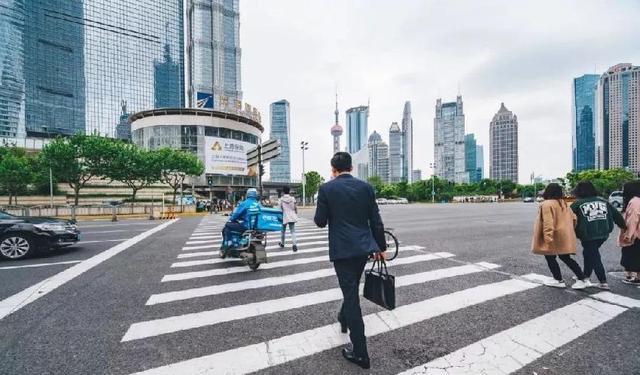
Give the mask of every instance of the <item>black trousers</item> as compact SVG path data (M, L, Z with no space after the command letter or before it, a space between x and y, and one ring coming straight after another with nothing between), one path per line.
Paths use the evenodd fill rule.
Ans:
M558 256L574 273L579 280L583 280L585 277L580 267L576 261L568 254L558 255ZM554 278L559 281L563 280L559 265L556 259L556 255L545 255L545 258L548 264L548 266Z
M594 271L600 283L605 283L607 282L605 270L601 260L601 256L599 250L605 240L594 240L592 241L583 241L582 244L583 248L584 266L584 274L586 278L589 278Z
M223 248L225 248L226 250L227 245L227 241L229 241L231 237L231 232L244 232L246 229L244 225L236 222L227 222L224 227L222 232L223 238Z
M333 262L336 273L343 296L343 302L339 314L340 320L346 322L353 347L354 354L359 357L368 357L368 354L359 297L359 286L361 277L368 258L367 256L338 260Z

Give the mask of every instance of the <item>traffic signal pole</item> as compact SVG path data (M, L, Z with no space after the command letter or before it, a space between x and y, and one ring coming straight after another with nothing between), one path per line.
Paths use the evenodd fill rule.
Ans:
M259 145L257 146L258 150L258 183L260 200L262 200L263 196L263 188L262 177L264 173L264 168L262 162L262 147L263 146Z

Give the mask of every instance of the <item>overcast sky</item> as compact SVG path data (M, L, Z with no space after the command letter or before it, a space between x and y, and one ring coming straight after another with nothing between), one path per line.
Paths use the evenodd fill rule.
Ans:
M291 103L292 178L299 180L302 169L299 142L304 139L310 143L305 169L316 170L328 178L332 144L330 129L334 121L334 90L338 87L341 125L345 126L345 109L370 102L369 132L378 131L388 143L388 128L393 121L400 121L405 100L411 100L414 120L414 166L423 170L423 178L430 174L429 164L433 159L433 122L436 98L454 102L457 92L463 96L467 133L475 133L479 143L485 145L485 169L488 176L489 123L502 102L519 117L520 182L528 182L531 172L551 178L563 175L571 169L571 83L573 78L586 73L600 73L621 61L640 65L640 1L560 1L536 1L284 0L242 0L240 4L241 21L242 83L245 101L258 107L262 113L266 139L269 133L269 103L285 98ZM344 134L341 141L343 148L347 138Z

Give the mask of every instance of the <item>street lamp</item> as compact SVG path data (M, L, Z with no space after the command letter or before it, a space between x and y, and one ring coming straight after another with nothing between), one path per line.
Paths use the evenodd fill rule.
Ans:
M431 162L433 163L430 163L430 167L432 170L431 180L432 182L432 203L435 203L435 169L436 165L435 162Z
M306 201L306 189L305 162L305 150L308 150L308 142L304 141L301 141L302 159L302 180L303 196L303 200L302 204L304 208Z

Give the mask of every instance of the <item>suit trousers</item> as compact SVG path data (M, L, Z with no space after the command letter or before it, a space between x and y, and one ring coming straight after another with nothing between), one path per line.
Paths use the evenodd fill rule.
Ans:
M365 333L359 297L359 287L362 274L369 256L365 255L360 257L336 260L333 262L336 273L343 296L343 302L339 314L339 319L345 322L348 328L351 341L353 345L354 354L359 357L368 357Z

